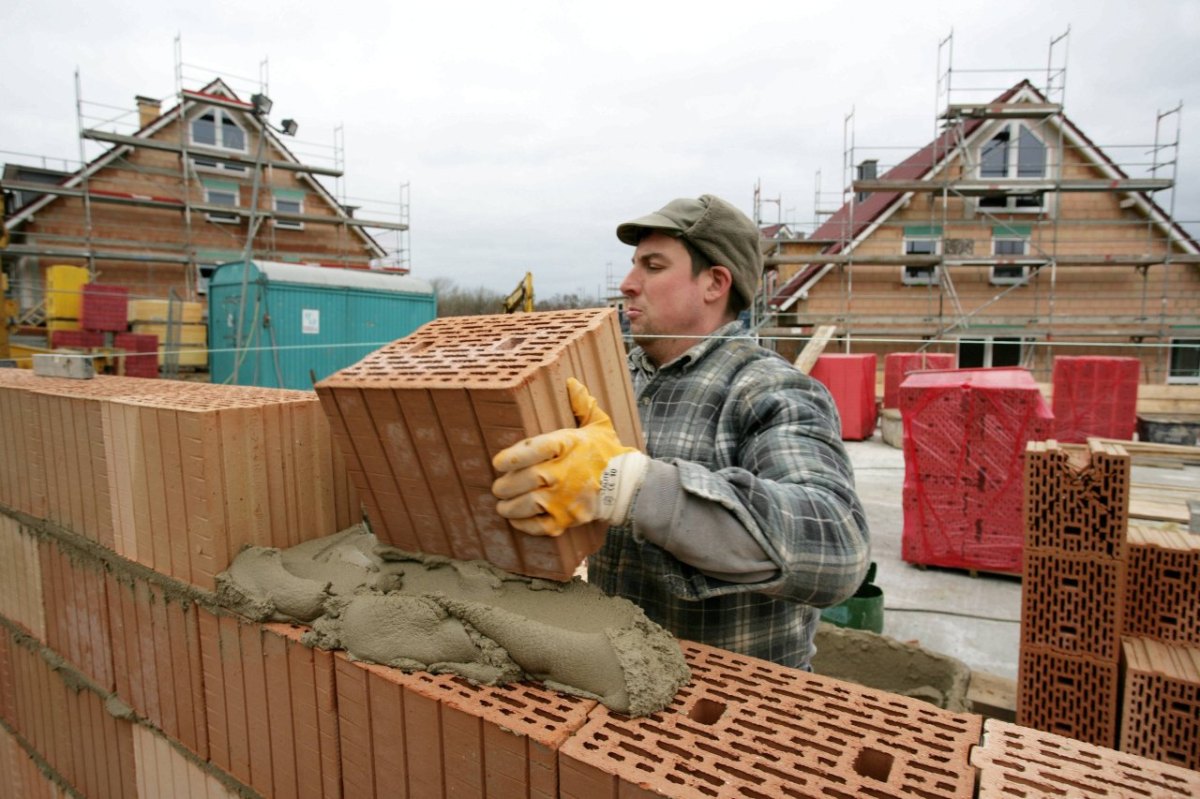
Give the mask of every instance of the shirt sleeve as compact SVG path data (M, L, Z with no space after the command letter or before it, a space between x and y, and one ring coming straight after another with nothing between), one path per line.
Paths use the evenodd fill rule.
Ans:
M672 583L687 586L685 598L698 600L727 593L754 591L819 607L833 606L853 594L865 576L869 561L869 534L863 509L854 489L852 469L840 438L840 423L831 398L823 385L785 364L758 363L736 376L725 402L714 452L720 462L710 466L680 459L656 461L633 511L633 535L665 550L687 567L688 579Z

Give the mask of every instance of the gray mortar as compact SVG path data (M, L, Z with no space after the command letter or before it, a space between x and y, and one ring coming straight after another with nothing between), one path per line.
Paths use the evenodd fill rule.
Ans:
M970 712L971 705L967 695L970 681L970 668L956 659L868 631L839 627L823 622L819 627L815 640L817 651L811 662L815 673L922 700L953 712Z
M580 579L559 583L511 574L482 561L467 562L405 552L381 545L361 526L284 550L252 546L238 555L227 571L217 576L217 599L223 606L256 620L293 621L312 625L304 640L307 645L345 649L353 658L409 670L455 673L480 684L497 684L532 678L565 693L596 699L617 712L639 717L665 708L691 676L677 641L630 601L608 596Z

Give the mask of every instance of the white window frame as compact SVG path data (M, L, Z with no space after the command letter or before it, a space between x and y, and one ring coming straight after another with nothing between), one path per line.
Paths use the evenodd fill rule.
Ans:
M931 234L927 235L906 235L903 241L903 255L923 254L940 255L942 250L942 238L940 234ZM937 264L929 267L906 266L901 267L901 274L902 284L908 286L935 286L940 284L940 268ZM932 243L932 249L931 253L913 252L910 246L918 243ZM924 273L924 269L930 269L928 273Z
M1027 125L1013 121L997 127L979 146L976 156L976 178L986 181L1012 181L1045 179L1050 166L1051 148L1044 138ZM1026 199L1029 195L1017 195L1001 196L993 198L981 197L977 199L977 207L981 212L1022 213L1045 213L1048 207L1047 194L1042 192L1036 204L1021 204L1021 199ZM1020 137L1022 130L1026 132L1042 145L1044 154L1042 174L1036 176L1019 176ZM1005 174L1001 176L996 175L984 176L983 171L983 151L992 141L1005 132L1009 133L1009 143L1006 158ZM994 201L985 205L989 199Z
M1019 354L1017 366L1025 362L1026 358L1029 354L1029 349L1036 341L1033 337L1021 336L992 336L964 335L956 338L955 351L957 368L993 368L994 348L997 342L1004 344L1019 344ZM983 363L978 366L962 367L961 362L961 346L963 342L981 343L984 347Z
M1178 348L1187 347L1185 348L1200 350L1200 336L1190 338L1171 338L1167 354L1167 384L1200 385L1200 366L1194 374L1172 374L1171 369L1172 357Z
M278 193L273 194L273 210L277 212L284 210L279 207L279 202L293 203L297 206L296 211L287 211L288 213L304 214L304 198L303 193L297 191L293 197L290 192L284 196ZM294 230L304 230L305 224L303 221L279 219L272 220L275 227L279 229Z
M194 146L249 155L249 133L231 112L225 109L214 107L195 115L188 121L188 131L189 143ZM249 170L245 165L223 162L205 158L201 156L192 156L191 160L194 168L204 171L244 174ZM214 123L214 143L198 142L195 137L194 126L202 117L213 113ZM223 119L227 119L242 132L242 147L228 146L224 141L224 130Z
M206 182L203 183L205 204L210 205L227 205L233 208L240 208L240 193L236 188L236 184L228 185L216 185ZM206 212L206 219L211 222L222 224L239 224L242 217L237 214L224 214L212 212ZM232 204L214 201L214 192L224 195L231 195L233 200Z
M1020 257L1028 257L1029 239L1024 236L1016 234L1009 235L995 235L992 240L992 256L1009 255L1016 255ZM1029 277L1029 266L1016 267L997 265L992 265L990 272L989 282L993 285L1018 285L1027 284ZM998 245L1002 242L1021 242L1021 253L998 253ZM1019 275L1006 275L997 273L997 269L1012 269L1015 268L1021 270Z

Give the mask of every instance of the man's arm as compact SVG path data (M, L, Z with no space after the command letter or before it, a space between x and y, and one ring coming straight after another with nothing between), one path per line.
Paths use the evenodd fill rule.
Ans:
M866 519L853 486L852 472L840 438L836 411L825 387L798 372L768 362L751 366L738 376L722 411L716 448L717 468L673 458L652 461L630 517L635 537L670 552L681 564L681 580L667 580L690 600L735 592L756 591L817 606L834 605L853 593L864 577L870 560Z

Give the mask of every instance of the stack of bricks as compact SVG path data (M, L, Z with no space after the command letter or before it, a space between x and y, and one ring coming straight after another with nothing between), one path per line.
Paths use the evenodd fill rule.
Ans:
M577 426L567 395L567 378L580 379L612 419L618 436L626 446L642 447L642 438L616 313L609 308L574 311L438 319L317 384L316 389L365 506L374 532L383 542L404 550L444 555L464 560L483 559L509 571L556 580L569 580L579 563L602 545L607 527L601 521L573 528L556 537L527 537L495 513L493 455L531 435Z
M128 290L120 286L89 284L83 287L82 308L80 320L83 329L96 331L119 332L125 331L128 326Z
M1049 408L1028 372L1017 369L927 371L910 373L900 388L905 466L903 497L904 519L902 554L906 562L1015 574L1020 573L1025 524L1021 509L1023 455L1027 443L1048 437L1052 420Z
M1130 458L1121 447L1094 442L1087 447L1062 446L1053 441L1031 443L1026 453L1026 507L1027 521L1017 721L1021 724L1107 747L1117 745L1119 669L1127 568L1125 554L1130 482Z
M877 358L874 353L862 354L829 354L820 356L809 374L828 388L837 408L841 423L841 432L843 440L863 440L872 437L876 426L877 414L875 391Z
M124 350L125 354L120 358L119 371L124 375L130 377L153 378L158 376L158 339L157 335L120 332L115 335L113 345L115 349Z
M1128 544L1128 578L1125 602L1123 652L1124 679L1120 750L1195 769L1200 769L1200 540L1193 534L1131 526Z
M1125 440L1131 440L1137 425L1136 408L1141 361L1136 358L1089 356L1066 357L1057 356L1053 365L1053 409L1055 420L1054 439L1064 442L1084 443L1089 436Z
M954 368L956 357L951 353L888 353L884 359L884 393L882 401L883 408L900 408L900 385L910 373L929 370L945 370Z

